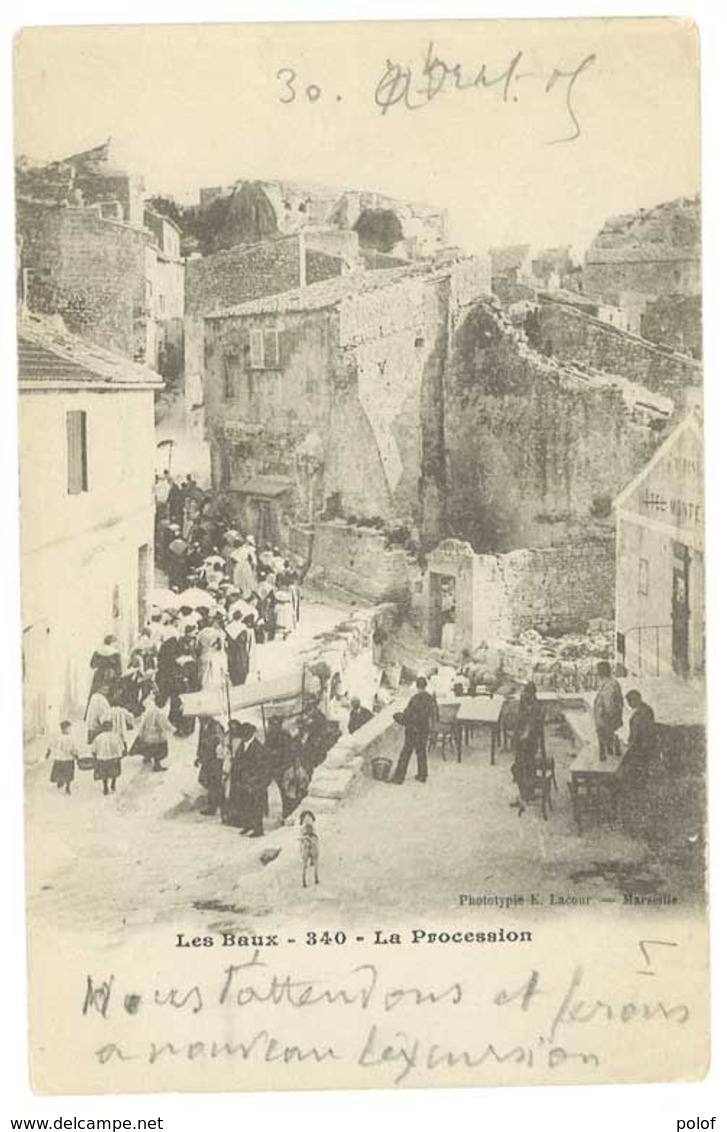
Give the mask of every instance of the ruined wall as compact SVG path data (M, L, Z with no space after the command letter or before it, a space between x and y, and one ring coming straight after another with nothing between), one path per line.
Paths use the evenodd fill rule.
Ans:
M478 555L472 563L472 642L475 648L481 641L503 641L511 639L524 630L533 628L543 633L579 630L591 618L613 619L615 598L615 535L553 548L517 550L504 555Z
M402 549L384 549L384 537L382 533L346 524L342 521L318 522L315 528L311 569L307 579L323 585L329 583L370 601L405 600L408 594L408 558Z
M530 351L519 335L489 303L482 302L468 309L454 331L446 385L447 509L447 534L469 541L477 551L506 551L523 546L542 547L613 529L610 502L648 460L661 439L664 422L626 402L618 384L598 384Z
M563 304L547 302L540 307L539 317L542 340L549 343L552 356L566 361L570 360L611 373L623 375L655 391L669 395L677 400L685 386L701 384L702 372L698 362L669 352Z
M613 217L607 220L585 254L583 270L583 290L605 296L628 291L654 296L675 294L694 295L701 293L700 262L701 208L699 199L680 198L660 204L655 207Z
M702 307L701 296L666 296L647 303L641 318L641 333L643 337L656 343L664 344L698 359L702 358Z
M152 237L127 225L103 219L94 210L55 208L18 201L18 230L23 238L22 264L29 271L28 305L31 310L61 314L69 330L109 348L115 349L136 361L155 366L153 318L146 286L146 261Z

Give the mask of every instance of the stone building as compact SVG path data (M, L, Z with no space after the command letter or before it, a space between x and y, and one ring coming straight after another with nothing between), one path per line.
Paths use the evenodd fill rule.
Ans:
M625 292L657 297L667 295L697 295L701 293L701 202L697 199L680 199L612 218L607 221L585 253L582 277L583 289L618 303L618 296Z
M311 527L321 513L372 517L439 530L444 506L442 474L443 465L442 400L450 323L456 312L489 289L488 264L468 258L439 268L424 264L387 271L361 271L239 305L205 319L205 393L207 428L211 447L213 484L235 499L242 524L264 541L274 541L293 549L309 546Z
M42 734L65 716L84 712L90 681L89 658L106 634L114 632L125 652L145 617L153 575L154 509L152 493L154 448L154 395L162 383L155 372L68 333L59 319L28 315L20 320L18 329L21 526L21 563L23 586L24 725L27 738Z
M204 320L207 315L262 296L281 293L343 274L358 264L358 240L355 233L309 228L303 231L251 244L243 244L202 257L191 258L187 261L185 284L185 394L187 427L191 434L202 439L204 424Z
M182 374L183 359L184 265L180 255L179 230L173 221L144 206L142 180L111 165L108 145L44 166L19 169L17 179L17 229L22 241L19 282L22 300L30 310L45 314L60 314L72 332L120 352L172 379Z
M631 676L684 677L705 672L703 448L702 431L697 415L690 413L616 500L617 532L616 624L618 657Z
M111 159L111 138L104 143L86 151L49 163L38 165L21 157L16 168L16 193L21 199L38 201L59 206L95 206L102 215L122 221L134 228L143 228L143 182L142 178L116 166Z

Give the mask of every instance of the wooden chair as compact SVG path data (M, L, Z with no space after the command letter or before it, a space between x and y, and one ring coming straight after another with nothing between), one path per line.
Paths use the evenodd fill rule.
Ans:
M500 722L502 741L504 749L512 749L517 722L518 718L519 706L518 700L514 698L508 698L503 705Z
M446 752L448 746L454 754L459 754L459 746L457 740L457 720L458 704L444 704L439 709L439 717L431 728L429 736L429 749L434 751L439 743L442 760L446 762Z
M534 779L532 800L540 800L543 819L548 821L548 813L553 811L552 790L558 790L556 778L554 758L540 758L535 761L534 768L535 772Z
M617 818L620 783L615 772L608 774L598 771L582 771L572 770L569 785L573 807L574 817L579 835L583 833L583 821L586 816L594 816L599 819L604 818L614 824Z

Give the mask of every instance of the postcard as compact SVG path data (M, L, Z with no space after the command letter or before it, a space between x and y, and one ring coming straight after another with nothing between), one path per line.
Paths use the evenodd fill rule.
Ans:
M17 35L15 56L17 320L30 1064L33 1089L49 1094L593 1084L687 1080L705 1075L709 1062L699 67L697 27L683 18L30 28Z

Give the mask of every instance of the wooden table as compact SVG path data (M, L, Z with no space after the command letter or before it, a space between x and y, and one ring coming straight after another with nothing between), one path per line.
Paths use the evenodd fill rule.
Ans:
M457 745L458 761L461 761L462 733L464 728L489 730L491 738L491 765L495 765L496 747L500 733L500 718L505 700L504 696L487 696L465 697L448 703L453 702L459 705L456 718L457 730Z
M569 787L573 805L574 817L579 834L583 832L583 818L592 815L615 822L618 813L619 797L628 760L612 758L600 760L598 742L590 712L566 712L564 714L578 748L578 754L571 764Z

